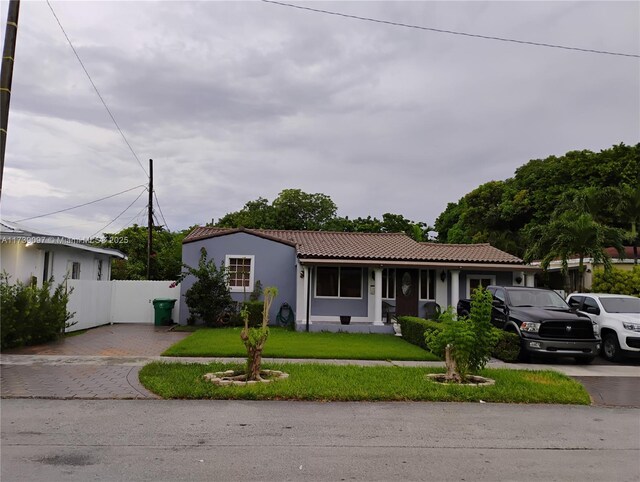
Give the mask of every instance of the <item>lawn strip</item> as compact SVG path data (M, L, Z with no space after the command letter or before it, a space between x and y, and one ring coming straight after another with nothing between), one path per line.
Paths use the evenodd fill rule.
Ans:
M590 404L589 395L581 384L564 375L551 371L524 371L505 369L486 369L480 373L497 381L494 386L480 387L441 385L425 379L426 373L438 373L444 370L436 368L348 366L284 363L265 363L263 368L282 370L290 374L288 379L266 384L259 384L241 387L218 387L203 379L204 373L243 368L243 363L231 364L213 363L208 365L154 362L142 368L139 379L146 388L164 398L191 399L292 400L323 401L435 401L525 403Z

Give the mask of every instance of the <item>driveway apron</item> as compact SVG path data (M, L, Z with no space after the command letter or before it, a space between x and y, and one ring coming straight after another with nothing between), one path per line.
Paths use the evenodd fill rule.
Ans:
M168 327L157 327L146 324L120 324L97 327L77 336L67 337L49 344L5 351L2 356L0 371L1 397L104 399L133 399L158 398L139 383L138 376L142 363L132 363L132 358L159 356L165 349L190 334L170 331Z

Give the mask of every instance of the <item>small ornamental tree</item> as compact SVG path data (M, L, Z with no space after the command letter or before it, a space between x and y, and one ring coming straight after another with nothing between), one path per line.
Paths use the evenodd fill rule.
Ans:
M451 308L441 315L445 327L440 332L427 331L424 338L434 353L444 356L447 369L446 380L451 382L464 383L471 374L475 374L485 367L490 358L494 347L498 340L498 335L491 325L492 296L490 292L481 287L473 291L470 313L469 317L461 317L455 320Z
M249 313L246 304L241 312L244 322L244 327L241 333L241 338L247 350L247 356L246 381L259 381L262 379L260 374L263 349L269 335L269 311L274 299L278 293L277 287L266 287L264 290L264 301L262 323L259 327L249 327Z
M197 268L184 264L182 273L175 284L180 282L190 275L195 277L197 281L185 292L185 301L189 309L190 315L188 322L192 325L197 317L211 327L233 304L227 282L228 272L222 263L218 268L213 259L207 260L207 251L203 246Z

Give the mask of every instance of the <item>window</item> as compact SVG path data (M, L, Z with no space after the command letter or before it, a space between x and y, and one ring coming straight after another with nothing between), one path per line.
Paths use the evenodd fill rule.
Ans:
M506 298L504 290L500 288L496 289L495 288L495 292L493 294L494 298L503 302L503 304L506 300Z
M395 299L395 281L396 273L395 269L391 268L384 268L382 271L382 299Z
M71 279L80 279L80 263L78 262L72 262L71 267L71 275Z
M53 258L53 253L50 251L45 251L44 256L43 280L44 282L48 281L51 276L52 271L51 266L52 268Z
M249 292L253 291L254 281L254 255L247 256L229 255L226 258L226 265L229 275L228 282L231 292L240 292L245 291Z
M420 300L435 300L436 276L436 271L431 269L427 270L420 270Z
M495 275L468 275L467 278L467 296L470 297L472 296L474 290L481 286L485 288L490 285L495 285Z
M97 270L97 278L95 278L99 281L102 280L103 274L103 260L99 260L96 260Z
M316 297L354 298L362 298L362 269L350 267L318 267L316 270Z

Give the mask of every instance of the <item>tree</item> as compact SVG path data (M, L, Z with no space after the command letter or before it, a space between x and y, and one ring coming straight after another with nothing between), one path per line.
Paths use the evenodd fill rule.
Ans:
M335 216L337 211L337 207L330 197L322 193L308 194L299 189L284 189L272 203L274 211L277 229L298 230L323 230L327 225Z
M269 204L267 199L260 197L256 200L247 202L243 208L239 211L227 214L219 220L216 226L221 227L243 227L253 229L274 229L275 223L275 210L273 206Z
M147 228L135 224L116 233L104 233L104 242L96 243L101 247L117 249L127 255L127 259L114 259L112 263L111 279L142 280L146 279L147 261L147 247L148 233ZM180 275L182 264L182 241L189 231L171 232L157 225L153 230L153 249L150 273L151 279L160 280L174 280Z
M485 367L490 358L499 336L497 331L493 330L491 322L492 304L493 299L491 293L482 287L473 291L469 317L461 317L456 320L453 319L453 312L449 310L441 315L443 330L425 332L425 340L428 346L436 353L444 356L447 369L445 381L459 383L464 383L471 374L475 374Z
M244 322L244 327L240 335L247 351L247 361L245 381L261 381L261 366L262 354L264 347L269 335L269 311L274 299L278 293L277 287L266 287L264 291L263 314L261 326L253 328L249 326L249 314L246 306L243 308L242 315Z
M562 272L566 275L568 271L568 260L575 257L579 259L578 267L580 290L584 291L584 274L585 268L584 261L586 257L592 258L594 264L603 264L606 271L611 268L610 259L603 248L613 246L621 253L623 252L622 239L622 233L619 229L606 226L595 221L592 215L588 213L577 214L571 211L566 211L559 214L547 225L536 226L529 231L530 246L525 255L525 261L529 262L540 258L542 269L547 270L551 261L558 258L562 264Z
M586 150L569 152L562 156L550 156L545 159L533 159L517 169L514 176L504 181L491 181L480 186L464 196L456 203L449 203L444 211L437 218L435 224L439 242L457 243L489 242L494 246L522 257L530 246L528 234L532 229L549 224L559 208L564 211L589 212L598 223L614 228L629 227L631 222L620 210L624 204L620 192L624 185L634 187L640 184L637 174L640 170L640 144L629 146L620 144L596 153ZM631 201L628 213L638 213L638 208L634 212Z
M231 308L233 303L227 282L228 274L227 270L222 262L218 269L213 259L208 260L206 248L202 248L200 258L197 267L191 267L185 264L184 270L177 279L176 284L182 281L189 276L193 276L197 279L185 294L185 301L189 309L190 316L187 323L194 324L197 318L209 326L213 326L220 317Z

